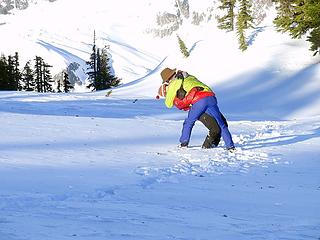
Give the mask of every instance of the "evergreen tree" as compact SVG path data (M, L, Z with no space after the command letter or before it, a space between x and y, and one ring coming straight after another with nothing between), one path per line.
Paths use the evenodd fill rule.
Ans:
M285 29L289 29L292 22L291 20L293 16L293 10L294 8L293 1L289 0L272 0L277 3L276 9L277 11L277 16L274 20L275 25L277 26L279 31L285 31Z
M88 76L89 84L87 87L89 88L93 88L93 90L96 90L96 84L95 82L97 78L97 57L96 42L95 44L96 39L95 30L94 33L94 39L93 43L92 52L90 56L90 60L85 63L88 65L88 66L87 70L90 70L87 72Z
M0 62L0 90L8 90L9 86L8 77L8 66L6 57L3 55L1 55Z
M240 21L238 17L237 22L237 33L239 45L239 49L243 51L247 50L248 46L245 35L245 29L243 25L243 22Z
M61 84L62 85L60 80L58 80L57 83L57 92L60 93L62 92L61 88ZM63 80L62 79L62 81L63 81Z
M44 62L44 61L41 57L37 56L36 57L35 59L34 76L36 86L36 90L39 92L53 92L52 85L53 81L52 76L50 70L51 66Z
M190 54L184 42L179 36L178 34L177 36L179 45L181 53L182 53L185 58L186 56L186 58L190 56Z
M311 44L310 50L314 51L314 55L320 54L320 4L319 0L274 0L277 5L277 16L274 21L278 31L283 32L289 32L292 38L300 38L304 35L308 34L307 39Z
M237 35L238 37L239 47L242 51L246 50L248 46L245 35L245 30L253 26L253 19L251 15L252 14L251 9L251 5L250 0L240 0L240 5L238 14L237 19Z
M43 77L42 92L53 92L52 86L53 80L50 70L50 69L52 66L43 62Z
M15 67L16 62L15 61L15 57L10 56L9 55L7 59L4 55L2 55L0 61L1 68L0 71L0 89L3 90L17 90L17 81L19 81L18 76L20 75L16 74ZM17 69L17 70L19 74L19 69Z
M20 90L22 90L21 81L20 83L21 79L21 73L19 69L19 59L18 52L15 52L15 55L13 57L13 68L14 66L13 73L15 86L16 90L22 91Z
M225 12L226 12L224 16L220 17L219 16L217 17L218 25L219 28L222 29L229 31L233 31L234 29L234 23L235 15L234 10L236 2L236 0L221 0L219 5L218 8Z
M70 90L74 88L71 83L70 83L68 74L65 72L63 72L63 91L66 93L70 92Z
M22 74L22 89L26 91L34 91L35 89L35 81L33 76L33 72L30 66L30 61L28 61L25 65Z
M318 1L309 1L309 3L305 8L306 15L309 20L310 24L309 29L310 31L308 36L307 39L311 44L310 51L314 51L314 55L319 54L320 54L320 2Z
M95 33L94 31L94 40L93 45L92 52L90 56L90 61L87 62L88 68L89 71L87 72L88 76L89 82L88 88L92 88L94 90L101 90L110 88L114 86L118 86L121 80L117 78L112 74L110 64L106 46L100 53L100 49L96 47L95 40L96 40Z
M42 92L43 86L43 59L41 57L37 56L36 55L35 61L34 72L34 76L36 88L37 92Z
M7 67L7 71L8 75L7 74L8 80L8 89L6 90L17 90L17 84L15 80L14 62L14 58L13 57L9 55L8 58L7 64L8 63Z
M96 60L97 72L95 82L95 89L98 90L106 89L102 86L104 86L104 82L105 82L102 75L101 68L103 68L102 64L101 63L101 57L100 50L101 49L97 48Z
M120 79L117 78L112 74L110 64L110 59L107 51L108 47L106 47L101 50L101 54L99 56L99 83L101 84L100 87L102 87L98 90L108 89L112 87L118 86L120 82Z

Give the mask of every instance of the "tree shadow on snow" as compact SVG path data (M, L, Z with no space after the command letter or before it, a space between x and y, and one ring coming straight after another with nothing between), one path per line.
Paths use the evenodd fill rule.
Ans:
M290 76L281 76L278 68L269 66L259 71L248 72L223 82L223 84L212 86L218 98L219 106L221 110L229 120L248 120L252 121L263 120L284 120L292 118L291 116L309 106L313 106L314 102L320 99L320 78L318 86L315 84L316 72L319 66L315 64L304 68ZM85 117L118 118L153 117L157 118L161 115L167 115L169 119L173 119L168 115L179 115L180 120L185 118L186 114L174 108L170 110L166 108L162 100L160 101L153 99L118 99L115 97L104 98L103 92L80 94L59 94L40 94L32 93L24 99L26 93L20 93L15 96L10 95L2 97L1 95L0 111L5 112L39 115L70 116ZM159 69L163 61L155 68ZM320 112L316 112L313 114L320 114ZM309 87L304 89L305 85Z
M258 140L253 140L250 142L243 145L242 147L249 150L267 147L281 146L294 144L299 143L315 138L320 138L320 127L314 129L311 133L307 134L305 134L285 135Z
M320 99L320 78L319 83L316 87L309 87L315 85L316 71L318 65L315 64L304 68L290 76L285 77L280 75L279 70L272 67L255 72L246 73L229 80L221 85L214 86L215 91L217 95L221 111L230 115L232 120L284 120L288 119L294 114L310 106L316 101ZM308 89L304 87L309 86Z
M151 117L165 119L181 120L186 116L186 112L183 112L176 109L167 109L162 101L151 99L120 99L120 100L110 97L108 98L90 99L67 100L63 97L68 95L60 94L59 96L55 94L48 94L38 95L25 98L29 101L24 101L24 97L22 96L3 98L0 104L0 112L4 112L35 115L58 116L81 117L117 118L126 118L130 119L134 118ZM60 95L61 100L58 99ZM67 96L73 96L72 94ZM75 95L76 98L79 95Z

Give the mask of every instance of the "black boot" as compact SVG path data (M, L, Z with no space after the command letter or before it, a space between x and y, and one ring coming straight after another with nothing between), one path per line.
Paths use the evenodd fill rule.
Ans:
M202 148L207 149L212 148L214 146L213 142L214 142L210 135L207 135L204 142L203 141Z
M232 153L236 152L236 148L233 146L228 148L227 147L227 152L228 150L231 154Z
M186 143L181 143L180 146L181 148L185 148L188 147L188 142L184 142Z
M213 147L217 147L219 145L221 138L221 134L217 134L215 138L213 140Z

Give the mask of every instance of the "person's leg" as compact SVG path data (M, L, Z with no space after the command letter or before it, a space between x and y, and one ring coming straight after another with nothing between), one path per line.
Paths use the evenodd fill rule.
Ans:
M222 113L221 114L222 120L223 120L227 127L228 127L228 124L226 119Z
M226 121L221 113L217 105L217 101L215 97L208 97L206 98L208 107L206 112L215 118L221 130L221 134L227 148L231 148L235 146L234 145L231 134L230 133Z
M203 123L205 127L209 130L209 132L204 141L202 145L202 148L210 148L218 146L219 143L221 138L221 133L220 128L217 123L215 119L213 117L206 113L204 113L200 116L199 121Z
M180 142L182 146L187 146L190 140L191 132L193 127L195 123L206 110L207 108L207 102L202 99L192 105L188 113L188 117L185 120L183 124L183 126L182 133L180 138Z

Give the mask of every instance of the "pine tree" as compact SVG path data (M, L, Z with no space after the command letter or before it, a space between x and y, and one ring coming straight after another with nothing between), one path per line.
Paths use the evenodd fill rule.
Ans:
M96 60L97 72L95 82L95 89L97 90L101 90L106 88L103 87L104 83L104 80L102 75L101 70L103 67L101 63L101 57L100 50L99 48L97 49Z
M36 88L37 92L42 92L43 90L43 59L41 57L37 56L36 55L35 61L34 72L34 76Z
M277 3L276 9L277 11L277 16L274 20L274 23L277 27L279 31L285 31L285 29L289 29L292 24L293 11L294 6L292 1L290 0L272 0Z
M315 0L313 1L308 1L308 3L305 8L306 18L310 19L309 20L309 25L310 23L308 30L310 30L309 34L307 37L307 42L308 40L311 44L310 51L314 51L314 55L319 54L320 56L320 2Z
M68 74L65 72L63 72L63 91L66 93L70 92L70 90L74 88L71 83L70 83Z
M110 60L109 56L107 51L108 47L106 47L101 50L101 54L99 54L99 61L98 70L99 68L98 76L99 80L98 81L100 84L100 89L97 90L99 90L108 89L112 87L118 86L120 82L120 80L113 75L111 71Z
M50 70L51 66L49 64L45 63L43 59L41 57L37 56L36 55L35 62L34 73L34 77L36 85L36 90L39 92L53 92L52 85L53 81L52 76Z
M15 55L14 57L10 56L9 55L7 59L3 54L1 57L1 81L0 85L2 90L18 90L18 83L20 75L20 73L18 67L18 60L17 62Z
M234 23L235 15L234 10L236 2L236 0L221 0L219 5L218 8L227 13L224 16L220 17L218 15L217 19L218 23L218 28L223 29L229 31L233 31L234 29Z
M8 58L8 62L7 60L8 66L7 64L8 77L7 75L8 79L8 89L6 90L17 90L17 84L15 80L15 74L14 59L13 57L9 55Z
M94 30L94 38L93 43L92 52L90 56L90 60L85 63L88 65L87 71L88 70L90 70L86 73L88 74L89 85L86 87L91 88L94 90L96 90L95 82L97 78L97 58L96 41L96 35Z
M243 50L242 51L246 50L248 46L245 35L245 30L253 26L253 19L251 15L252 14L251 9L251 5L250 0L240 0L240 6L237 18L237 33L239 44L239 49Z
M314 55L320 54L320 2L317 0L274 0L277 4L277 16L274 21L278 31L283 32L289 32L292 38L300 38L307 34L307 39L311 44L310 50L314 51Z
M112 72L112 70L110 64L110 59L107 49L109 49L109 47L106 47L102 49L101 61L102 67L103 65L102 73L105 77L106 81L106 85L105 83L106 88L104 89L110 89L108 88L116 87L120 85L120 79L115 76Z
M179 36L178 34L177 36L179 45L181 53L182 53L185 58L186 56L186 58L190 56L190 54L184 42Z
M17 90L21 91L22 89L21 82L20 84L21 78L21 73L19 69L19 57L18 52L15 52L15 55L13 57L13 64L14 68L13 70L14 82L16 90Z
M30 66L30 61L28 61L25 65L23 70L21 78L22 78L22 89L26 91L34 91L35 89L35 81L33 76L33 72Z
M117 78L112 74L110 64L109 57L107 51L107 47L103 48L100 53L100 49L96 46L95 42L96 38L95 35L95 31L94 33L94 40L93 45L92 52L90 56L90 61L87 62L88 68L89 71L87 72L88 76L89 82L88 88L92 88L93 92L95 90L101 90L110 88L114 86L118 86L121 80Z
M53 92L52 83L53 83L53 79L51 74L50 69L52 66L48 64L43 62L43 81L42 88L43 86L42 92Z
M9 86L8 77L8 65L6 57L3 55L1 55L0 62L0 90L8 90Z
M237 24L237 33L239 45L239 49L243 51L247 50L248 46L245 35L245 29L242 22L241 22L238 17Z
M61 93L62 92L61 87L61 82L59 79L57 82L57 93Z

